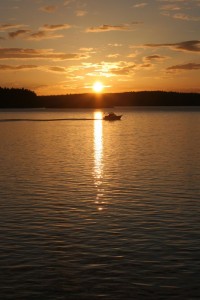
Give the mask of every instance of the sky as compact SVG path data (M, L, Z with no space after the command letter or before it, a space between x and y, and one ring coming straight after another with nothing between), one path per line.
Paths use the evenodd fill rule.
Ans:
M51 95L81 93L89 93L93 91L93 84L97 81L101 82L104 88L104 92L112 93L116 92L157 90L187 92L200 92L200 0L105 0L0 0L0 87L26 88L35 91L37 95Z

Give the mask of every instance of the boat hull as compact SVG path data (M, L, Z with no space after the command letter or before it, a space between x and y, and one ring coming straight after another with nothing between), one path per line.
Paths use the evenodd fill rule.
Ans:
M117 116L117 115L113 116L106 116L102 119L105 120L110 121L121 120L122 115Z

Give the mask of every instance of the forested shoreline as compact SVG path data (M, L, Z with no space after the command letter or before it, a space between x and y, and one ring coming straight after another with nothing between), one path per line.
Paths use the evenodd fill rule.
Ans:
M56 95L42 96L37 96L35 92L27 89L5 88L0 88L0 108L70 108L102 108L118 106L200 106L200 93L181 93L177 92L155 91L126 92L122 93L109 93L97 94L93 93L77 94Z

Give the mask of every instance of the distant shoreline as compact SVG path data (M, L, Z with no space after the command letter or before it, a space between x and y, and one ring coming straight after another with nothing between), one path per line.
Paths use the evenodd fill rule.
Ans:
M183 93L177 92L155 91L125 92L123 93L107 93L97 94L93 93L83 94L50 95L46 96L38 96L32 91L25 89L4 88L0 88L0 109L7 108L55 108L111 108L117 106L129 107L130 106L200 106L200 93Z

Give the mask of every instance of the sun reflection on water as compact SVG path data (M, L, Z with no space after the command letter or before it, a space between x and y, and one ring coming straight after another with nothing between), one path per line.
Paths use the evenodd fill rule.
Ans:
M99 211L102 211L104 202L103 199L104 194L104 190L102 186L103 182L103 128L102 113L100 112L95 112L94 115L94 166L94 183L97 190L96 199L95 204L96 202Z

